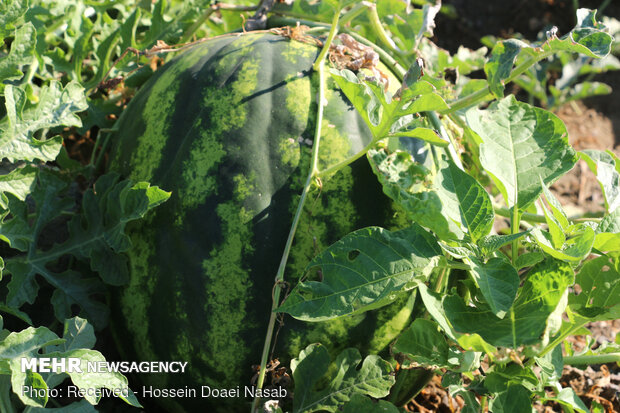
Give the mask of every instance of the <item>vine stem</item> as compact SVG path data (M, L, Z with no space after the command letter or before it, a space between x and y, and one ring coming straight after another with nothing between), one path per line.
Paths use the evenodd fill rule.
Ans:
M260 368L256 388L261 389L264 383L267 362L277 315L276 310L279 305L280 298L286 265L297 227L301 217L306 199L313 182L318 173L318 162L321 132L325 98L324 94L325 84L324 61L331 44L338 30L338 24L342 1L340 1L332 22L331 29L322 49L313 66L313 69L318 72L319 80L318 106L314 140L313 144L310 171L306 180L290 230L276 275L272 301L272 307L269 322L262 354ZM257 413L260 401L260 397L256 396L253 402L252 412Z
M546 223L546 220L544 216L525 212L521 214L521 220L533 223ZM568 219L573 223L586 222L590 221L593 222L600 222L602 218L600 217L583 217L577 216ZM494 210L497 215L508 218L511 218L511 212L508 208L496 206L494 206Z
M511 232L513 235L519 233L520 223L520 217L519 210L516 204L512 207L511 228ZM512 260L513 266L516 262L518 257L518 252L520 243L518 238L512 242Z
M469 107L488 99L489 95L492 97L489 84L487 86L480 90L455 101L449 104L449 109L441 112L443 114L450 114ZM511 82L516 78L527 71L532 66L538 62L545 59L554 54L554 51L550 50L538 54L540 55L533 56L527 59L522 63L514 68L509 77L505 79L503 83L507 84Z
M544 356L551 351L557 346L561 344L568 336L573 335L577 331L591 321L585 318L581 318L570 328L569 328L557 337L542 350L537 356L539 358ZM533 365L536 359L531 358L524 364L529 367Z
M587 355L565 356L563 358L564 364L573 365L586 365L597 364L616 363L620 363L620 352L615 352L617 353L612 353L592 355Z

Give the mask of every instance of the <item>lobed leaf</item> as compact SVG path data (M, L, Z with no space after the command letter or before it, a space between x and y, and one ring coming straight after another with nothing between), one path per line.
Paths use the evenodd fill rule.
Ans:
M15 30L14 37L9 54L0 58L0 92L6 81L14 80L18 80L23 76L23 72L20 70L23 65L34 64L34 54L36 42L36 30L32 23L28 22Z
M15 169L9 173L4 175L0 175L0 192L9 193L13 195L19 200L24 201L27 195L32 191L32 187L36 178L37 170L34 166L26 166ZM0 205L4 208L8 208L8 204L0 201Z
M31 107L26 104L26 92L19 87L7 85L4 91L7 116L0 124L0 159L5 158L12 162L23 160L31 161L38 159L45 161L54 160L60 151L62 140L59 136L46 140L35 139L34 135L38 130L58 126L81 126L81 120L75 113L85 110L87 106L83 88L76 83L71 82L62 89L59 82L53 80L49 86L42 87L38 103Z
M6 0L0 3L0 42L2 42L8 33L15 28L15 24L26 12L29 8L29 0Z
M127 259L118 253L125 251L130 242L123 229L128 222L142 217L147 211L163 202L169 197L169 193L143 183L133 185L128 181L119 181L118 174L103 175L95 184L95 190L86 191L83 198L83 214L74 216L69 225L70 239L45 251L38 250L37 241L43 228L73 204L69 198L62 196L66 188L66 183L50 173L40 173L32 193L32 198L36 207L34 219L29 219L27 209L22 202L9 198L10 218L6 217L0 223L0 234L13 246L29 253L27 255L15 257L7 261L7 271L12 274L8 286L7 304L17 310L25 303L33 303L38 293L37 275L42 277L55 288L51 301L57 318L62 321L72 315L71 306L78 303L98 329L106 324L108 307L94 298L104 291L103 285L98 279L70 270L55 272L49 269L48 264L67 254L88 261L92 270L98 272L101 278L109 284L120 285L128 279Z

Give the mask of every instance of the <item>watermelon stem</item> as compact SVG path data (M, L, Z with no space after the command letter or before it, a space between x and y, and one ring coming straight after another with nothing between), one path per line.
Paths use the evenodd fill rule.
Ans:
M269 322L262 354L258 380L257 379L256 389L262 389L264 383L266 368L269 356L269 351L277 316L276 309L279 305L284 277L284 273L297 227L301 217L306 199L313 182L318 177L318 162L321 131L325 98L324 93L326 84L325 80L324 65L325 58L332 42L338 30L338 25L340 13L342 6L342 0L339 0L338 8L335 12L330 31L327 39L313 66L314 70L318 71L319 78L317 119L313 144L311 164L310 168L289 233L281 259L275 280L275 285L273 290L272 305ZM252 412L258 412L261 397L257 396L253 401Z

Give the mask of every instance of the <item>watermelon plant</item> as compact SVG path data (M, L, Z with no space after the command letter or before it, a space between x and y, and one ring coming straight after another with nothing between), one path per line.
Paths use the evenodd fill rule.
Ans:
M538 43L512 39L493 42L491 51L461 49L453 56L429 41L441 4L390 0L373 3L340 0L214 4L209 1L105 2L31 1L0 4L0 37L7 38L0 60L0 85L4 107L0 128L3 163L0 236L7 246L3 251L0 311L0 413L29 410L114 411L143 403L151 411L398 411L439 372L450 394L463 398L465 412L530 412L535 404L557 403L566 411L602 411L596 400L587 405L560 381L563 366L619 362L618 341L597 348L592 341L579 353L563 343L570 335L587 334L588 322L619 318L618 161L613 151L576 151L568 144L566 126L552 113L504 94L505 84L526 81L548 58L597 60L609 56L613 39L592 10L578 9L576 27L565 35L551 29ZM548 188L580 159L594 171L606 201L603 215L569 216ZM187 362L184 374L140 373L127 378L118 372L48 372L22 365L23 360L75 360L105 363L104 355L128 361ZM95 342L94 330L105 339L109 313L117 350ZM97 137L84 158L75 149L76 135ZM568 89L557 89L547 107L575 95ZM64 397L71 386L98 390L72 398ZM121 388L119 407L102 391ZM469 78L482 70L487 79Z

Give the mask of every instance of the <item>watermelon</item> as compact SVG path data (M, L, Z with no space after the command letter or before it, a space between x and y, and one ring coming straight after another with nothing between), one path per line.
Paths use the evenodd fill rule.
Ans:
M275 274L308 170L316 120L317 75L311 68L320 48L267 32L218 37L196 45L179 55L156 72L130 102L117 123L109 168L135 181L147 181L173 193L170 199L131 229L132 248L129 252L131 280L115 297L113 327L123 354L129 360L188 361L185 374L143 374L138 377L150 386L161 389L198 388L198 398L157 398L170 411L248 411L251 400L242 393L253 377L252 365L258 365L268 322ZM404 225L404 218L384 195L364 157L322 181L309 195L289 260L285 280L294 286L312 257L350 231L374 224L390 228ZM335 351L354 345L364 352L377 352L385 348L408 323L413 301L406 296L401 301L382 310L322 323L302 323L285 317L273 356L285 363L311 342L321 342ZM338 162L363 148L372 139L367 127L335 83L329 79L319 160L321 170ZM241 389L240 398L200 398L201 385L216 389Z

